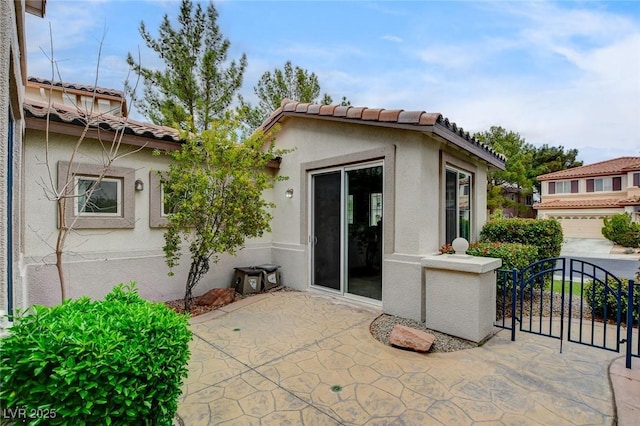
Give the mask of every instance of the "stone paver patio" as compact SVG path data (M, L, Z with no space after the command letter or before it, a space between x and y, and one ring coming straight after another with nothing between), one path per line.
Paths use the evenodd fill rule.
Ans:
M311 293L275 292L247 298L216 311L192 319L193 340L189 372L179 404L178 413L185 425L330 425L334 424L375 425L465 425L469 424L514 425L601 425L614 423L615 412L608 374L609 363L621 354L564 342L563 354L559 354L559 340L519 332L516 342L510 342L508 332L502 331L481 347L452 353L420 354L395 349L377 342L368 331L369 324L381 312L346 304L340 300Z

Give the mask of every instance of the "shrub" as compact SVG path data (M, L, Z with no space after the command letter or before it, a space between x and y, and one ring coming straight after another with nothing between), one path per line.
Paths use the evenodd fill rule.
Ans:
M102 301L91 301L88 297L65 301L60 305L52 307L35 306L16 318L8 336L2 340L2 350L0 356L0 378L3 386L0 392L0 405L6 409L26 408L26 413L41 413L49 417L28 419L33 424L136 424L171 425L177 408L177 403L190 354L188 343L192 339L186 316L175 313L160 303L151 303L140 298L134 284L116 286Z
M612 278L608 278L606 285L602 281L598 282L590 281L585 284L584 289L584 296L592 309L593 315L600 317L606 320L615 320L617 317L617 300L616 296L621 286L621 321L625 324L628 308L628 298L629 284L628 280L620 280L620 283ZM634 284L633 303L636 308L640 303L640 284ZM633 311L633 317L634 321L638 321L640 316L637 309ZM604 318L605 314L605 306L606 308L606 318Z
M557 258L560 254L563 238L562 228L559 222L554 219L537 219L509 218L507 219L495 219L488 222L481 231L480 235L481 241L490 242L498 242L519 243L527 245L535 245L538 249L538 260L549 258Z
M626 213L622 213L604 218L604 225L602 229L602 235L609 240L624 247L631 247L635 248L640 247L640 224L633 222L630 214Z
M536 261L538 257L538 250L535 246L516 243L486 242L476 242L470 244L466 253L473 256L499 258L502 259L503 264L500 269L521 269ZM455 253L449 244L440 249L440 253Z

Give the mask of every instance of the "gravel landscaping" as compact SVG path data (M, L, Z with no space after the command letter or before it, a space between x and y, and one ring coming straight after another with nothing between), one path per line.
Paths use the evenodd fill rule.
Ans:
M445 352L452 352L477 347L478 345L474 342L452 336L426 328L424 324L418 321L408 319L386 314L382 314L371 323L370 330L374 338L386 345L391 346L388 341L389 336L395 325L399 324L426 332L432 334L436 337L435 341L428 353Z

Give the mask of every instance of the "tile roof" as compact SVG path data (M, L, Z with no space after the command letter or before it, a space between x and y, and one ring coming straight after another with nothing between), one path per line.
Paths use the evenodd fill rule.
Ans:
M146 123L133 120L108 114L96 114L89 116L84 110L72 108L56 103L51 105L50 121L85 127L88 119L91 127L111 131L122 131L124 128L124 135L131 135L161 141L176 143L180 143L180 132L173 128ZM24 109L26 118L45 119L49 109L49 105L44 102L35 101L31 99L25 99L24 104Z
M94 93L99 94L106 95L118 98L124 98L124 93L118 90L87 85L73 83L69 83L58 81L53 81L46 79L38 77L28 77L28 82L40 84L40 85L51 86L59 88L68 89L86 92L92 94Z
M613 175L625 173L632 171L640 171L640 157L621 157L587 165L568 169L537 176L538 181L565 179L581 177L600 176Z
M538 210L563 208L578 209L582 208L586 209L599 208L618 208L627 205L640 205L640 199L633 198L629 199L618 199L591 199L559 200L557 199L534 204L533 208Z
M431 113L419 111L391 110L387 109L336 105L325 105L305 103L284 99L280 107L271 114L261 125L259 129L268 130L285 117L296 116L302 117L381 126L433 133L443 138L449 142L477 156L498 168L504 169L507 158L473 137L455 123L444 117L439 113Z

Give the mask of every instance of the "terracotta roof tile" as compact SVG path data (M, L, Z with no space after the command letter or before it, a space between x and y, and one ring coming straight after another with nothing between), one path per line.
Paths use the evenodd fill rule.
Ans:
M379 121L386 122L398 122L398 120L399 114L403 111L401 110L382 110L380 113L379 117Z
M406 124L419 124L422 115L426 113L423 111L402 111L398 116L397 123Z
M321 105L319 104L312 104L308 106L307 113L309 114L319 114Z
M372 121L378 121L382 109L378 108L366 108L363 112L361 119L363 120Z
M58 104L52 104L50 118L50 120L74 125L85 126L88 120L91 127L98 128L103 130L120 131L124 128L124 133L142 137L171 142L180 142L180 135L177 130L169 127L155 125L150 123L145 123L108 114L95 114L91 117L81 109L73 109L64 105ZM25 99L23 106L27 117L42 119L46 118L49 108L47 103L36 101L29 99Z
M308 111L308 107L311 105L308 103L300 103L296 105L295 111L298 112L306 113Z
M320 108L319 115L327 115L332 116L336 107L338 106L334 105L322 105Z
M347 114L347 118L356 119L361 119L363 111L367 108L364 107L352 107L348 109Z
M613 175L625 173L632 171L640 171L640 157L621 157L600 162L546 174L537 177L538 181L565 179L581 177Z
M55 87L63 88L81 91L84 91L88 93L93 93L106 95L121 98L125 97L122 91L111 89L98 87L87 85L73 83L69 83L58 81L52 81L47 79L36 77L28 77L28 82L37 83L43 85L51 85Z
M437 113L422 113L419 120L418 124L421 125L434 125L439 122L443 122L444 123L447 128L450 120L443 121L443 118L441 114Z
M347 112L349 108L349 106L345 106L339 105L341 106L336 106L333 113L333 116L338 117L345 117L347 116Z
M399 125L406 129L433 132L435 127L439 128L438 134L447 140L482 157L495 166L503 168L506 161L505 156L495 151L474 138L455 123L444 117L439 113L429 113L421 111L388 110L380 108L374 108L334 105L304 104L284 98L280 107L269 116L259 127L264 130L268 130L285 115L315 116L319 115L328 118L334 117L343 120L351 120L362 123L377 122L390 126ZM447 129L443 133L442 129Z
M554 199L556 200L547 201L540 203L536 203L533 207L540 210L545 209L572 208L572 209L581 208L612 208L619 207L626 205L640 204L639 200L632 199L628 200L614 199L590 199L570 200L566 200Z

